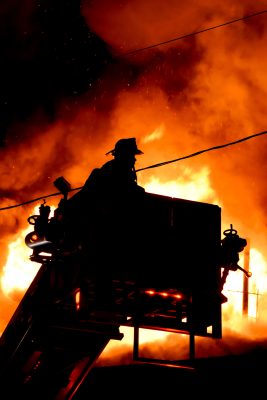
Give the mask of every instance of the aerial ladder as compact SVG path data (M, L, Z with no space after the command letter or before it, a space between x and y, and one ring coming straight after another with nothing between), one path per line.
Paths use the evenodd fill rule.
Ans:
M129 247L115 255L118 265L124 266L123 274L119 268L110 278L112 300L109 304L98 306L96 299L96 285L93 277L87 276L86 283L79 273L90 261L88 254L81 251L68 252L53 242L47 232L47 226L55 226L54 217L49 219L50 209L45 203L40 206L38 215L29 217L28 222L34 226L33 231L25 237L25 243L33 250L29 260L40 263L40 268L0 338L0 377L2 393L8 393L7 398L23 397L30 399L68 400L74 398L98 359L111 340L121 341L124 337L119 328L124 326L134 328L133 361L168 363L179 367L180 361L148 359L139 355L139 330L143 328L189 335L189 360L194 361L194 337L200 336L218 339L222 337L221 305L228 299L221 293L229 270L242 269L238 265L238 254L246 245L245 239L240 238L233 228L224 232L226 240L221 240L221 209L216 205L145 193L145 216L135 229L136 242L131 245L142 250L133 263L133 253L129 259ZM113 233L117 243L122 232L119 226L118 231ZM69 276L77 276L72 281ZM124 230L122 240L127 234ZM146 234L139 235L140 230Z

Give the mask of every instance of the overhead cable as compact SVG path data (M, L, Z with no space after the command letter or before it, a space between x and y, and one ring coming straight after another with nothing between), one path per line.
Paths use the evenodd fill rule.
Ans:
M264 131L257 133L240 139L235 141L205 149L199 151L179 158L159 163L142 168L136 170L136 173L137 172L158 167L183 160L189 158L202 154L206 152L220 149L229 146L234 145L253 138L263 135L267 134L267 131ZM4 207L0 208L0 211L6 210L26 205L37 201L46 199L47 198L55 196L62 195L62 193L60 192L56 192L51 194L39 197L22 203ZM83 186L82 186L70 190L69 192L75 191L79 190L83 188Z
M158 167L172 163L185 159L193 157L201 154L205 152L216 150L232 145L248 140L255 137L263 135L267 133L267 131L263 131L263 132L258 133L242 138L238 140L221 145L215 146L207 149L201 150L197 152L175 159L172 160L159 163L146 167L136 170L136 172L138 172L144 170Z
M183 39L212 30L219 28L238 22L266 13L267 13L267 9L255 13L246 15L242 17L231 20L211 27L205 28L201 30L193 32L174 38L161 42L154 44L141 48L126 53L120 54L119 54L115 57L119 58L124 57L131 55L147 50L164 45Z

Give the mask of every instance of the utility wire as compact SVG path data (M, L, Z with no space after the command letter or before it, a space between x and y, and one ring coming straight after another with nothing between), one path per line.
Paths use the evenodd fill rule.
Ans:
M241 17L233 20L227 21L221 24L203 29L198 31L183 35L179 37L155 44L142 48L137 49L127 53L121 54L117 56L118 58L130 55L146 50L160 46L192 36L212 30L250 18L266 13L267 13L267 10L263 10L258 12ZM208 151L210 151L221 148L238 143L267 133L267 131L266 131L246 137L237 141L218 146L213 147L208 149L205 149L195 153L173 160L156 164L143 168L136 170L136 172L161 166L178 161L198 155ZM47 198L63 194L61 192L57 192L52 194L36 198L22 203L0 208L0 211L14 208L29 204ZM70 192L82 189L83 186L76 188L72 189L68 192Z
M30 200L17 204L0 208L0 211L14 208L26 205L37 201L46 199L47 198L57 196L63 194L60 192L55 192L57 193L48 194L50 195L41 196L37 198ZM80 187L76 188L67 191L70 192L82 189L83 186Z
M160 163L159 163L146 167L136 170L136 172L138 172L144 170L162 166L185 159L193 157L202 154L202 153L223 148L232 145L248 140L252 138L266 134L267 134L267 131L262 131L264 132L257 133L240 139L236 141L231 142L221 145L216 146L206 149L193 153L189 155L185 156L172 160Z
M267 134L267 131L264 131L257 133L240 139L235 141L205 149L199 151L179 158L172 160L159 163L153 165L138 169L135 171L137 172L162 166L172 163L199 155L206 152L216 150L242 142L262 135ZM39 197L22 203L10 206L8 206L0 208L0 211L6 210L18 207L51 197L61 195L63 194L61 192L57 192L51 194ZM69 190L69 192L75 191L79 190L83 188L83 186Z
M202 33L215 29L219 28L238 22L266 13L267 13L267 9L252 14L246 15L244 16L233 20L227 21L218 25L202 29L202 30L197 31L187 34L171 39L161 42L154 44L141 48L131 51L127 53L117 55L117 58L124 57L131 55L147 50L174 42L189 37Z

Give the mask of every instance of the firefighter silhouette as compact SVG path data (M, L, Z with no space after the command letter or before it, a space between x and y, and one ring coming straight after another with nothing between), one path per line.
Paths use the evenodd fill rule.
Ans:
M121 277L129 264L134 264L133 245L138 228L138 221L142 216L140 212L145 190L138 184L135 170L136 156L144 153L137 146L135 138L124 138L117 141L114 148L105 154L114 156L99 168L93 169L81 190L67 201L65 205L65 214L69 222L68 230L74 243L78 244L82 250L84 261L81 273L81 281L87 286L85 282L93 277L97 295L97 304L110 302L110 287L111 275ZM116 253L116 259L113 258Z
M137 179L135 169L136 156L144 153L137 147L135 138L129 138L127 139L121 139L115 144L115 148L105 154L107 155L111 154L114 158L108 161L100 168L95 168L90 175L85 184L83 190L85 192L92 189L102 191L106 194L108 190L109 193L122 194L133 194L131 193L141 187L137 185Z

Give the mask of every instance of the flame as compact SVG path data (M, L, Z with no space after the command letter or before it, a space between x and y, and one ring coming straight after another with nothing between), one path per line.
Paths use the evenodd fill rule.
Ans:
M198 171L195 171L189 168L183 169L181 176L174 180L170 180L165 182L161 182L159 178L153 175L145 185L146 191L172 197L181 198L190 200L201 201L208 201L213 203L219 205L219 202L215 195L214 190L210 187L209 176L209 168L205 166Z
M19 301L38 271L40 264L31 262L29 258L31 251L25 244L24 240L27 233L33 230L31 226L18 234L15 240L8 244L9 252L7 262L3 269L1 280L2 289L5 296L10 297L16 293L15 300ZM186 169L183 177L173 181L162 183L154 176L147 181L145 187L148 192L199 201L205 201L212 198L215 204L217 200L215 192L211 186L208 168L204 167L199 171L190 176L190 171ZM229 323L232 329L240 330L240 324L239 319L242 315L243 275L242 271L230 271L224 288L224 292L228 298L228 302L223 305L223 324L227 327ZM267 287L267 267L265 259L259 250L251 247L250 254L250 260L252 276L249 280L249 317L256 319L259 315L259 304L258 297L264 295ZM166 332L154 332L142 330L140 343L152 342L166 338ZM122 330L127 338L124 342L128 342L132 340L132 329L123 327ZM239 265L244 267L244 256L241 252ZM103 356L112 349L118 346L114 344L107 349ZM79 293L77 293L76 302L79 308ZM37 213L37 206L32 211L33 215ZM166 295L163 291L160 295L164 296ZM155 293L151 291L151 295Z
M55 120L47 121L40 110L20 123L14 122L7 128L9 136L5 148L1 150L1 205L14 204L51 191L51 182L54 177L64 174L76 187L83 184L92 168L106 161L105 155L118 138L135 136L145 154L137 162L149 165L187 155L203 149L229 142L266 129L266 95L267 91L266 66L266 15L261 16L234 24L151 49L108 65L89 94L58 100L49 98L49 89L45 94L46 104L55 106ZM139 183L148 191L191 200L202 201L221 205L223 213L223 224L227 229L232 222L243 238L248 235L251 241L250 256L250 268L253 274L249 281L249 316L256 324L251 336L266 335L259 322L266 321L265 309L267 284L266 223L266 138L262 137L217 152L207 153L159 168L154 175L149 169L138 174ZM94 33L106 42L114 55L125 53L210 27L265 8L264 3L247 0L240 2L171 2L134 0L124 4L102 0L91 2L82 0L81 7L83 16ZM29 250L24 243L23 223L26 218L24 211L16 210L0 212L1 236L0 240L1 282L3 309L8 308L0 323L1 331L11 316L11 310L19 301L14 292L22 294L36 272L36 266L29 259ZM243 272L230 272L223 291L230 301L223 305L223 324L243 333L252 332L240 322L242 308ZM13 36L26 48L25 59L30 62L33 48L50 49L47 43L38 44L38 37L53 37L45 34L37 35L38 25L30 13L30 2L23 18L10 15L8 19L17 28ZM83 55L80 60L75 52L67 60L78 60L78 64L89 57ZM38 88L38 75L43 80L43 74L34 74L34 86ZM33 56L35 72L35 60L44 60L39 52L37 57ZM21 49L18 56L10 59L21 61ZM25 31L33 33L34 37L25 36ZM13 298L13 307L7 302ZM37 44L29 47L28 42ZM60 86L65 86L60 78ZM14 51L13 45L8 49Z
M12 294L16 293L16 300L21 299L39 270L41 264L30 261L30 255L32 254L32 250L27 247L25 243L25 238L27 234L33 231L33 225L30 225L28 228L24 229L17 234L12 242L8 243L8 257L2 273L0 281L1 283L1 288L5 296L12 298ZM32 209L31 215L38 215L39 211L39 206L37 206ZM50 210L53 212L55 208L53 205Z
M24 239L27 233L33 230L31 229L27 229L22 231L16 239L8 245L9 252L7 262L3 269L3 273L1 279L1 286L4 294L8 296L14 291L18 291L22 294L26 291L39 269L41 265L30 261L29 257L31 253L30 249L27 248L25 244Z

